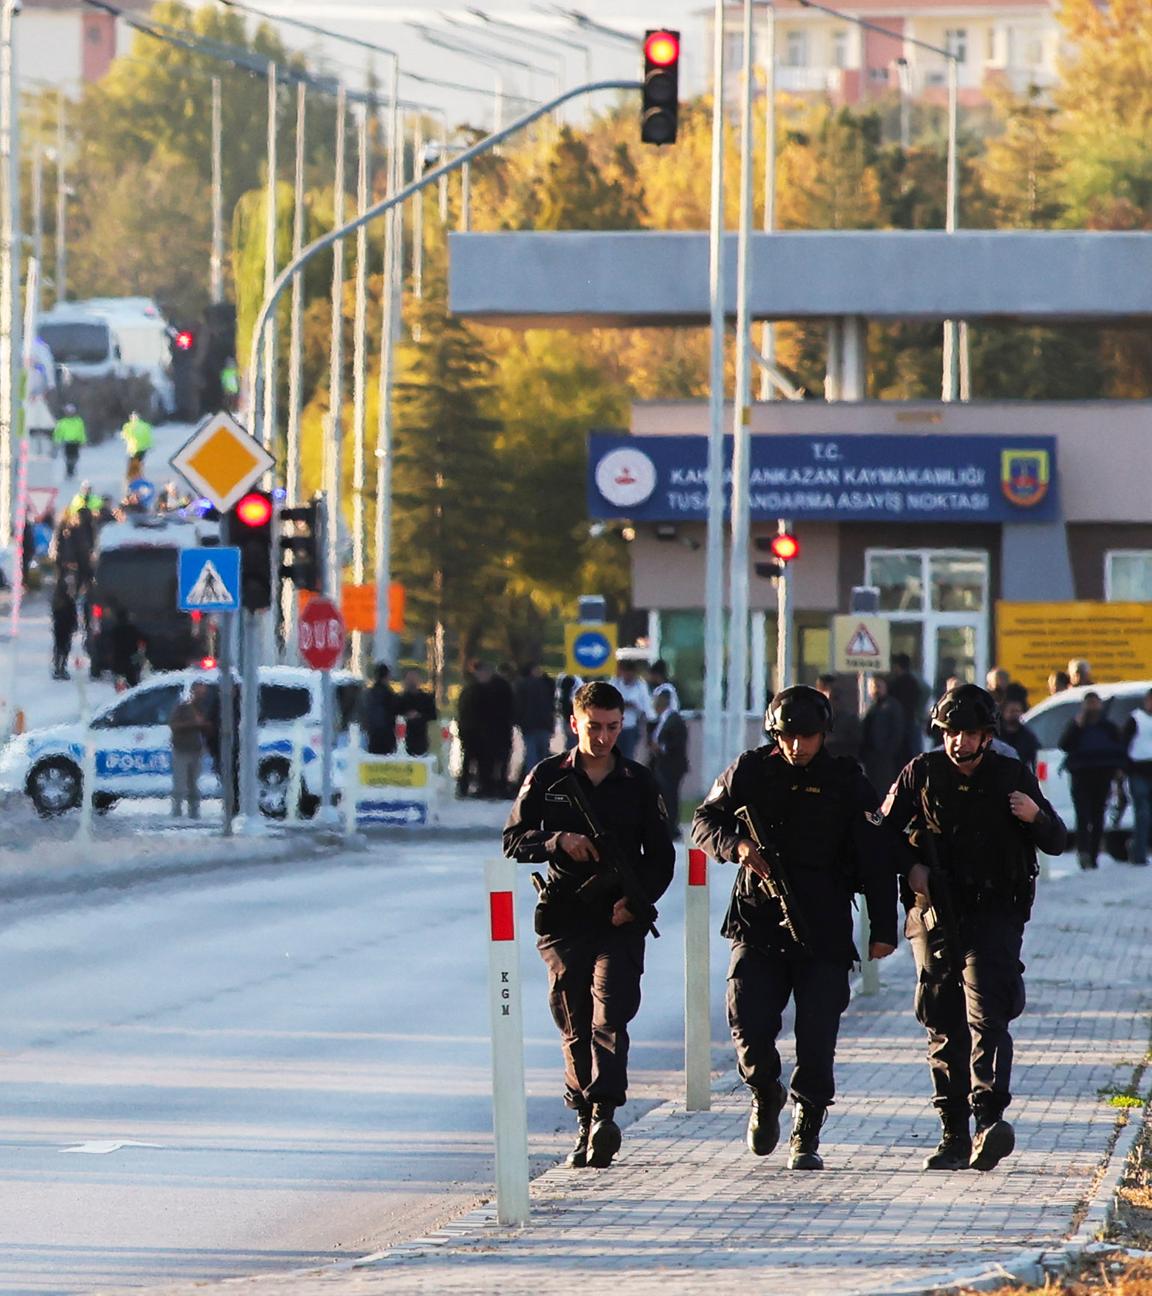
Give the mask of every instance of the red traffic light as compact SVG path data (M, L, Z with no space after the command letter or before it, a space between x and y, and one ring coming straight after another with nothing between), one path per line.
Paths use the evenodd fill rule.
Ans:
M242 498L235 506L235 513L237 517L244 525L254 528L262 527L268 523L271 517L273 508L271 500L267 496L257 493L250 493Z
M173 339L173 344L177 350L186 352L193 349L195 342L195 334L190 330L178 330Z
M670 67L679 59L680 43L677 34L667 31L659 30L647 33L644 45L644 55L648 62L659 67Z
M774 556L784 562L788 562L797 557L800 549L799 543L794 535L787 533L781 533L772 537L770 548Z

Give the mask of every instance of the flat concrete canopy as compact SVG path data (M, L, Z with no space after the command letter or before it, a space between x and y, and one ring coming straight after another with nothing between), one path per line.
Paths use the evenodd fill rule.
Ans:
M899 319L999 319L1027 322L1100 321L1146 323L1152 315L1152 232L961 231L951 234L941 231L820 231L757 233L752 237L751 313L755 319L793 320L850 316ZM709 254L707 233L646 231L456 233L450 236L449 302L454 314L488 323L517 327L705 325L709 316ZM728 234L726 252L726 311L735 314L736 235Z

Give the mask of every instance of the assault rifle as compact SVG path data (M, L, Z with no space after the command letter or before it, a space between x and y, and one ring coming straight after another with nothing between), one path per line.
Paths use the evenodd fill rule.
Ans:
M743 806L735 812L736 817L746 828L749 836L768 867L768 876L756 875L761 887L767 895L777 901L783 914L781 924L795 943L806 952L810 949L808 925L790 884L780 852L772 841L758 812L752 806Z
M959 936L959 928L950 879L940 863L937 847L937 835L926 824L914 826L908 835L909 843L928 870L930 904L921 912L932 970L944 976L952 976L960 970L963 960Z
M645 933L651 931L653 937L660 937L654 922L659 913L650 900L632 862L617 842L603 827L577 778L570 772L549 789L566 795L584 820L588 835L600 857L595 873L576 890L577 899L590 904L612 889L619 889L628 901L630 910Z

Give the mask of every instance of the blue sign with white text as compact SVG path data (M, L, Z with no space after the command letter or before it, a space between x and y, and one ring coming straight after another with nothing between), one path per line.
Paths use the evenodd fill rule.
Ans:
M183 549L179 556L179 586L178 607L186 611L226 612L238 610L240 606L240 551L238 547L204 547Z
M834 521L954 521L1019 523L1056 521L1060 516L1056 469L1056 440L1052 437L851 435L807 436L768 434L751 437L750 506L752 519L787 518ZM590 516L660 522L701 521L707 519L707 436L629 436L593 433L589 438L588 503ZM732 437L725 443L725 503L731 498Z

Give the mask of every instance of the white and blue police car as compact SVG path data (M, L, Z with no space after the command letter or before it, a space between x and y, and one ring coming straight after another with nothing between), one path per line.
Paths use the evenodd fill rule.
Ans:
M189 694L194 683L203 682L211 695L217 694L219 675L214 668L157 673L121 695L92 717L87 735L80 721L29 731L12 739L0 752L0 793L26 793L41 816L56 816L81 805L85 738L93 743L94 784L91 797L96 810L107 811L121 799L168 797L172 787L172 758L168 719L177 701ZM259 802L263 814L281 818L286 811L293 744L300 725L302 742L301 813L309 814L316 810L320 779L321 674L311 670L276 666L259 669ZM338 743L346 743L347 726L355 716L361 683L353 674L333 671L332 675ZM220 797L220 783L206 754L199 782L202 797Z

